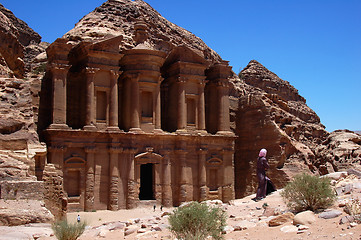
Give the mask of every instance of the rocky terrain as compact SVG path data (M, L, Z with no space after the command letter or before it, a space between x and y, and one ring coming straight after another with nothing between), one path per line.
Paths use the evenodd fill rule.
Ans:
M361 239L361 224L353 215L361 210L361 203L354 200L361 198L361 172L350 173L344 172L338 172L327 175L332 179L331 183L338 195L335 204L327 210L316 213L305 211L297 214L289 211L280 196L280 190L268 196L264 200L257 202L252 201L254 194L241 199L234 200L229 204L224 204L217 200L207 202L208 204L221 207L227 212L227 225L224 231L224 239L263 239L267 232L267 239ZM68 221L75 223L78 213L82 221L86 221L88 225L84 233L79 239L174 239L168 228L168 214L172 212L173 208L161 208L157 206L154 212L152 202L139 208L130 210L86 212L68 214ZM33 239L45 240L56 239L53 235L50 225L38 224L28 224L24 226L6 227L0 227L1 234L0 239ZM354 209L353 214L347 209Z
M346 170L350 168L361 169L361 135L348 131L338 131L328 133L315 112L307 106L306 101L290 83L281 79L257 61L253 60L238 75L234 74L231 80L232 86L230 99L232 128L238 137L235 145L236 197L241 198L255 192L256 183L254 163L260 148L267 148L271 168L268 174L278 188L283 187L296 173L303 172L319 175ZM0 98L1 102L0 131L0 180L35 180L35 156L37 152L45 152L46 148L39 143L36 131L37 123L37 114L42 74L45 69L46 55L44 51L47 44L41 42L41 37L0 4L0 36L2 40L0 44ZM135 46L133 39L134 24L143 20L148 27L149 39L147 43L154 48L168 52L175 46L184 45L198 52L200 56L212 62L221 61L221 57L196 36L168 21L146 3L140 0L109 0L81 19L74 28L63 36L70 44L75 44L82 40L96 41L113 36L122 35L124 39L120 49L129 49Z

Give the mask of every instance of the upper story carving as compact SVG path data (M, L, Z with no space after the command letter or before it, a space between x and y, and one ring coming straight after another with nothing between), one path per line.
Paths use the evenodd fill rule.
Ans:
M202 57L195 51L185 46L174 47L172 51L166 52L153 48L147 41L147 30L145 24L140 23L135 26L134 38L138 44L135 48L119 51L123 40L121 36L111 38L96 42L83 41L73 47L63 39L57 39L47 50L49 64L47 77L48 89L51 89L49 101L51 116L48 122L49 128L56 129L81 129L91 131L106 130L110 131L155 132L198 132L202 134L231 134L229 120L229 102L228 98L229 86L228 78L231 74L231 67L224 61L213 64Z

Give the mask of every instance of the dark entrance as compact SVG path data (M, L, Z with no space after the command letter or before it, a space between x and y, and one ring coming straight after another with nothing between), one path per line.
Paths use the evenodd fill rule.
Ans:
M140 167L140 188L139 199L142 200L155 200L154 195L154 183L153 164L151 163L147 163L149 164L142 164Z

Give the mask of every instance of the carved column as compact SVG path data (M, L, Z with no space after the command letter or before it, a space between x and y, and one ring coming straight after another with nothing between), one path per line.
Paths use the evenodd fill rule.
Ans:
M139 74L133 74L131 80L131 122L130 131L140 131L140 102L139 81L138 83L139 78Z
M110 157L109 170L110 181L109 182L109 210L115 211L118 210L118 196L119 194L118 189L119 177L118 158L118 154L121 152L122 148L113 146L109 148Z
M94 154L96 150L95 147L91 146L85 148L86 156L86 172L85 201L85 211L91 211L95 209L94 202L94 197L95 177L95 169Z
M223 172L222 195L222 201L226 203L230 201L231 200L235 199L234 182L234 171L233 158L234 152L233 148L228 148L230 149L224 149L222 153L223 157L223 168L222 166Z
M177 117L177 130L183 130L185 129L187 124L186 113L186 103L185 84L186 80L180 77L179 77L177 81L178 91L178 96Z
M86 85L87 83L86 90L86 118L85 123L84 130L96 130L96 128L94 125L95 118L94 113L95 106L94 99L94 90L95 92L94 85L94 79L95 73L100 69L95 68L91 68L87 67L86 70Z
M109 125L108 130L119 130L118 123L118 81L119 73L118 71L110 70L111 83L110 96L109 116Z
M180 149L178 150L176 150L177 155L179 164L180 164L180 180L179 185L180 183L179 198L179 203L187 202L189 197L188 186L187 172L186 157L186 150Z
M161 131L161 104L160 87L160 82L159 82L156 87L155 94L155 129L159 131L160 129Z
M170 151L168 150L163 150L162 153L164 157L163 164L164 164L163 169L163 188L162 205L166 207L170 207L173 206L172 188L171 185L171 166L170 155L169 157Z
M128 159L128 167L129 165L128 172L128 182L127 186L128 186L127 205L127 209L131 209L135 207L136 207L138 198L136 189L137 185L135 179L135 167L134 156L137 150L132 148L127 150L129 158Z
M228 83L220 81L219 80L217 87L217 88L219 103L218 123L217 134L225 134L230 133L230 126L229 107L229 96L228 91L229 91L228 87Z
M198 130L205 131L206 127L205 118L205 97L204 93L205 81L202 81L199 86L198 89L199 98L198 101Z
M206 185L206 158L207 150L203 148L200 148L198 152L199 170L199 185L200 195L199 199L200 201L204 201L207 200L208 196L208 188Z
M71 66L64 64L60 64L52 63L51 68L53 88L53 102L52 119L52 123L49 127L54 129L63 128L68 128L68 125L66 123L66 100L67 94L66 90L67 78L68 71Z

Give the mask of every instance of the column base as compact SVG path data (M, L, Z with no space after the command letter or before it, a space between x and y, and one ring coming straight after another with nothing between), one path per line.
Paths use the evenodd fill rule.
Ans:
M156 134L162 134L165 132L161 129L154 129L152 132Z
M130 127L129 132L138 133L143 133L142 129L140 128L131 128Z
M217 131L216 135L232 136L236 135L231 131Z
M207 131L205 130L197 130L196 132L202 135L207 135Z
M83 127L83 130L88 131L95 131L98 129L93 125L87 125Z
M185 129L178 129L177 128L176 133L181 134L186 134L188 131Z
M106 129L106 131L111 132L119 132L120 131L119 127L115 126L108 126Z
M69 129L69 126L66 124L60 124L54 123L50 125L49 128L50 129Z

